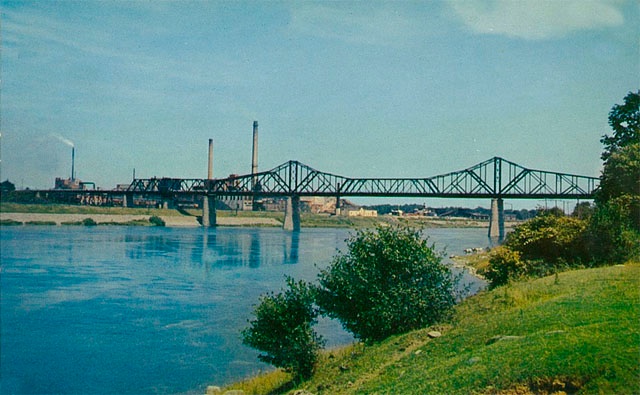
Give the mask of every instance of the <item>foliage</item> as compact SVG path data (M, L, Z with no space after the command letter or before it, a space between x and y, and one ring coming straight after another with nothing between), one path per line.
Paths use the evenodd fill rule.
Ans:
M450 324L416 331L393 337L374 345L365 347L355 344L325 352L321 357L312 378L282 392L283 384L269 373L260 386L261 375L246 386L239 383L224 389L239 389L248 394L313 393L318 395L351 394L548 394L552 393L613 394L632 394L640 387L640 334L637 329L640 312L640 265L628 265L573 271L532 281L514 283L467 299L456 306L455 317ZM426 333L435 329L442 333L441 337L432 340ZM502 335L502 339L489 344L489 340Z
M587 240L589 250L595 261L615 263L620 263L632 258L640 257L640 233L633 225L634 217L637 222L639 214L637 209L640 205L640 195L634 196L623 196L598 204L589 224Z
M609 115L609 123L614 132L612 136L604 136L601 142L606 146L602 155L604 162L600 185L595 197L596 208L589 225L588 244L594 258L601 261L620 262L640 255L640 106L640 91L629 93L624 99L624 103L613 107Z
M604 135L601 141L606 147L602 155L604 163L599 190L596 195L596 201L598 205L602 205L603 210L600 215L605 215L612 211L612 205L620 205L616 210L625 212L630 220L616 224L624 229L628 226L640 233L640 96L640 90L636 92L630 92L624 99L624 103L613 107L609 115L609 124L613 130L613 136Z
M347 240L348 253L339 253L328 268L319 273L318 303L326 314L339 320L346 329L365 342L377 341L392 335L427 326L446 318L455 303L455 287L457 280L453 278L448 268L441 263L441 258L421 236L421 232L409 227L379 227L374 230L361 230Z
M625 195L640 195L640 143L635 143L623 147L618 150L611 153L606 162L602 173L598 195L598 202L606 201L613 198Z
M481 272L490 283L491 288L508 283L510 281L530 277L542 277L558 271L573 267L580 267L591 264L593 257L593 252L589 249L588 238L588 232L589 222L575 217L564 216L553 210L543 212L535 218L517 226L508 234L504 245L491 251L488 268Z
M578 263L588 260L588 253L585 248L583 239L587 226L587 222L577 218L547 214L543 214L515 227L513 231L507 235L505 246L520 253L524 260L541 260L551 263L558 263L563 262Z
M573 217L583 220L589 220L594 212L594 206L589 202L581 202L575 205L574 210L571 215Z
M288 289L278 294L270 294L261 296L260 302L254 311L255 319L249 321L249 326L242 331L243 343L258 350L264 352L257 357L262 361L281 368L299 378L307 378L311 375L323 342L322 338L313 331L312 325L316 323L318 312L314 304L314 288L302 281L296 282L288 276L287 281Z
M611 155L626 146L640 143L640 90L636 92L630 92L625 96L623 105L617 104L613 106L609 114L609 124L613 131L613 136L604 135L601 141L605 147L602 157L606 167L606 163Z
M85 226L95 226L97 225L96 221L91 218L86 218L82 220L82 224Z
M601 178L600 187L596 197L598 205L608 205L615 204L622 205L620 209L627 212L630 221L626 223L621 223L620 226L630 226L637 231L640 231L640 144L638 143L626 146L611 154L604 166Z
M526 264L521 258L520 252L511 250L512 249L502 246L492 249L489 261L489 266L481 273L489 282L491 288L508 283L510 281L523 277L526 273Z
M163 227L166 225L164 220L163 219L159 217L154 215L149 218L149 221L152 225L157 226Z

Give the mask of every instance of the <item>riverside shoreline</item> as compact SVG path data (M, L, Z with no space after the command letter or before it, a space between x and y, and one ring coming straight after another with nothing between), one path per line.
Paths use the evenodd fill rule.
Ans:
M41 213L3 213L0 213L0 221L12 221L24 224L45 223L49 223L57 225L80 222L87 218L93 219L97 224L108 225L129 225L136 221L148 221L150 215L110 214L63 214ZM219 226L279 226L280 222L272 218L248 217L219 217L217 221ZM159 217L165 222L165 226L170 227L197 227L201 226L196 217L192 216L160 215Z

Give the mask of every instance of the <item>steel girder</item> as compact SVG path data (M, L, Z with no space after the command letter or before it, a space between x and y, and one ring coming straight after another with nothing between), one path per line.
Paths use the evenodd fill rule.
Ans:
M517 198L568 198L587 199L592 198L598 184L599 178L529 169L499 157L495 157L463 170L426 178L350 178L319 171L297 161L289 161L269 171L214 180L198 179L155 178L134 180L126 191L130 193L157 193L161 194L188 193L232 196L236 195L289 196L340 196L439 197L473 198L488 197Z

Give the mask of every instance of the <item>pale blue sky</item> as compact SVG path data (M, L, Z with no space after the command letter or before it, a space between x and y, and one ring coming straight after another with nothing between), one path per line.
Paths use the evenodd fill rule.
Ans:
M138 177L206 177L208 138L215 139L215 176L250 172L252 121L260 121L259 169L266 170L293 158L321 170L353 177L425 177L465 168L497 155L526 167L599 176L602 133L608 133L607 114L630 91L640 88L639 9L637 1L403 1L399 2L191 1L2 1L1 176L20 187L50 188L55 177L69 177L71 153L60 136L76 144L76 176L106 189L131 180L133 167Z

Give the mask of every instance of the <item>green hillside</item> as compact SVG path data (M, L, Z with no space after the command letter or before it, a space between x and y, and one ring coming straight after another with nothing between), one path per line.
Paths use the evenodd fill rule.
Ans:
M368 347L359 344L327 352L315 374L310 380L294 387L285 373L275 372L233 385L226 389L242 389L248 394L286 393L290 391L304 390L314 394L482 394L577 393L640 394L640 265L636 264L572 271L532 281L512 284L469 298L457 307L455 319L449 324L390 338L380 344ZM430 331L439 331L443 335L433 338L429 336Z

